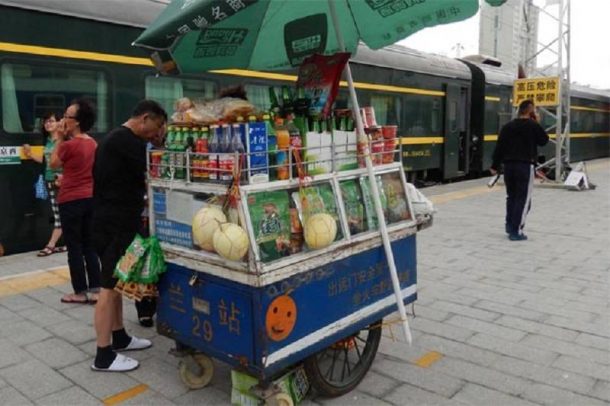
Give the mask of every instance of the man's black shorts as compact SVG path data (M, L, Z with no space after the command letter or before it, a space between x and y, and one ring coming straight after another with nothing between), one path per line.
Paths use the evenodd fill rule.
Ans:
M115 267L119 260L125 253L127 249L135 237L137 231L125 231L108 228L105 230L103 226L95 228L94 233L95 247L101 263L101 287L108 289L114 289L118 280L113 275Z

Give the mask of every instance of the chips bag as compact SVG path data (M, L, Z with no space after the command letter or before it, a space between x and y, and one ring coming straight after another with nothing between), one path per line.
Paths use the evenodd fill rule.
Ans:
M290 233L291 227L289 205L289 197L287 191L274 191L270 192L261 192L248 195L248 205L253 228L256 241L259 247L260 255L262 261L267 262L275 260L290 254Z
M141 284L153 284L158 282L160 274L166 271L166 266L162 250L158 240L155 236L148 237L148 252L145 258L144 263L139 273L135 276L134 280Z
M136 235L134 239L128 247L125 253L118 262L115 268L113 276L124 282L134 281L144 264L145 257L148 247L148 241L143 238L139 235Z
M365 208L368 230L374 230L378 228L378 220L371 190L369 178L368 176L364 176L359 179L360 186L362 190L362 194ZM385 218L387 218L387 201L382 184L381 180L378 175L376 177L377 184L379 191L381 203Z
M349 228L352 235L360 233L368 229L362 193L359 184L356 180L346 180L339 183L345 208Z

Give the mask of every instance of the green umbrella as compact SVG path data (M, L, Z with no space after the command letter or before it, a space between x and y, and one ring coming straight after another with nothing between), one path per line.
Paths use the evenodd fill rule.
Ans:
M153 50L152 58L159 70L193 73L209 70L231 68L268 69L287 69L299 65L304 58L313 54L331 54L341 51L355 52L360 40L373 49L384 47L426 27L463 20L475 14L479 4L478 0L174 0L133 44ZM395 263L369 151L365 146L364 155L381 235L399 312L407 343L412 340ZM345 70L359 136L365 137L364 131L350 69L348 64ZM485 0L494 5L502 0Z
M286 69L298 66L305 57L315 53L332 54L342 50L338 43L330 12L328 0L174 0L133 44L160 52L154 55L157 62L167 62L171 59L182 73L188 73L227 68L244 68L265 70ZM347 52L354 54L360 40L371 48L376 49L392 44L424 28L463 20L475 14L479 5L478 0L331 0L335 8Z

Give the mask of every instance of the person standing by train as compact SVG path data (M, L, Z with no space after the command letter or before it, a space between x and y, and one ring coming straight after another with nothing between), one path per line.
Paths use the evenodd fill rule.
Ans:
M54 253L64 252L66 249L65 245L60 247L56 246L62 234L61 224L57 199L57 195L61 180L61 169L54 169L50 167L51 155L60 136L59 128L60 118L59 113L51 112L44 115L42 118L41 132L43 136L44 149L43 156L37 156L32 154L31 146L27 144L22 145L26 157L44 165L44 179L50 201L54 222L54 227L49 240L45 247L38 252L37 256L41 257L48 256Z
M68 261L72 286L74 293L64 295L60 301L67 303L95 303L101 285L99 260L94 250L92 237L93 181L92 171L97 143L86 132L91 129L95 121L95 112L93 106L83 98L73 102L66 110L60 125L60 135L51 156L50 166L54 169L63 168L62 182L58 195L59 211L65 240L68 251Z
M113 274L117 263L123 255L141 227L141 218L146 190L146 154L147 142L161 142L166 130L167 114L158 103L150 100L143 100L136 105L130 118L121 126L111 131L101 142L96 155L94 170L95 187L94 191L95 199L94 230L96 248L100 258L102 267L102 287L98 303L95 310L95 326L97 338L96 356L91 368L97 371L123 372L132 370L138 367L138 361L117 352L150 348L153 344L150 340L129 336L124 329L122 299L121 294L113 289L118 281Z
M492 158L492 163L490 171L494 176L500 169L501 164L504 169L504 180L507 192L505 229L511 241L518 241L527 240L527 236L523 232L526 217L531 206L531 199L535 168L538 156L537 147L547 144L549 137L545 130L539 125L534 102L530 100L526 100L520 103L518 110L518 117L502 127Z

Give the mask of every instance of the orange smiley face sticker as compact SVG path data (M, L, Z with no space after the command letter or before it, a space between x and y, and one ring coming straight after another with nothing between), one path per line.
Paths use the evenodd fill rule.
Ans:
M266 317L266 327L267 335L274 341L281 341L288 337L296 325L297 311L296 304L290 296L283 295L274 299L270 304L267 310Z

